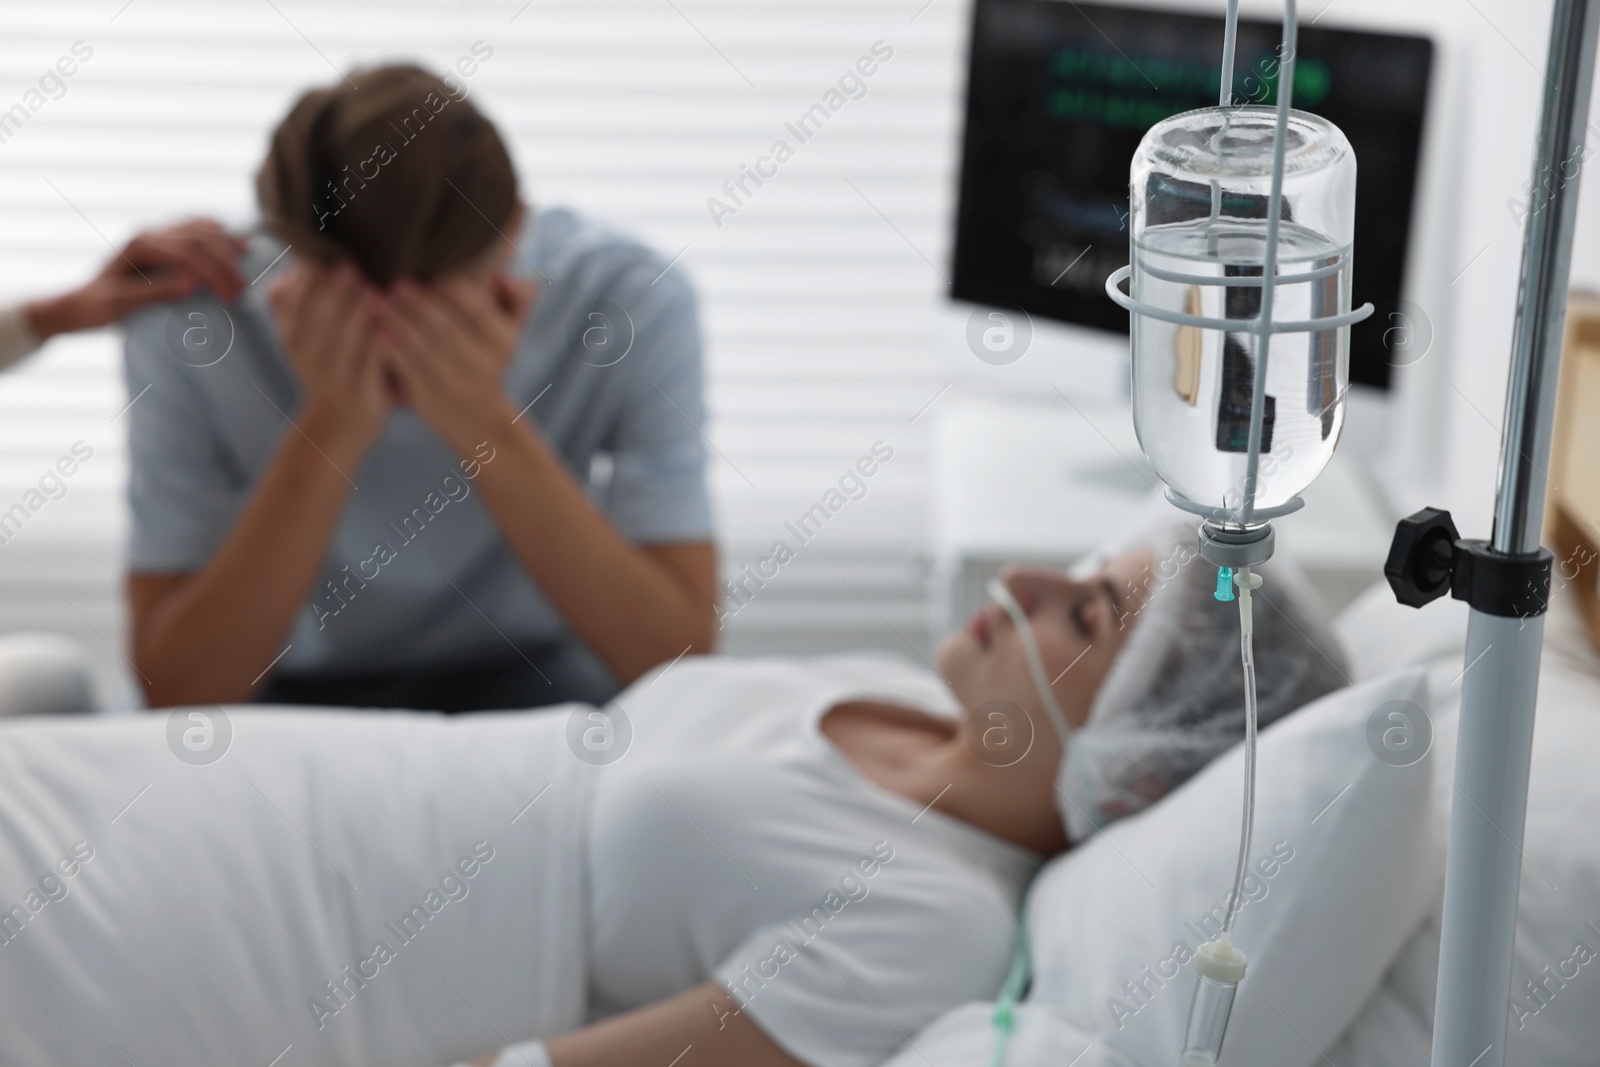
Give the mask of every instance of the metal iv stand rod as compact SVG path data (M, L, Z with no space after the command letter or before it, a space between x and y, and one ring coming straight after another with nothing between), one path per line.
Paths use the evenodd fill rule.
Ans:
M1563 331L1572 242L1600 15L1600 0L1556 0L1522 256L1492 539L1487 543L1456 540L1451 526L1448 564L1436 537L1432 578L1442 565L1449 571L1452 594L1471 603L1443 912L1432 1067L1503 1067L1539 663L1551 559L1540 540Z

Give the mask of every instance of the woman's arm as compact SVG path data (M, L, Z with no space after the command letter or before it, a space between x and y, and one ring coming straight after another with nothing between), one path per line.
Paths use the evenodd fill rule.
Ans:
M92 279L72 291L31 301L24 306L28 325L40 342L62 333L111 325L143 307L187 297L205 285L226 305L237 300L246 285L236 263L245 250L247 239L230 235L214 220L201 218L136 234Z
M215 220L199 219L138 234L91 279L75 289L0 310L0 369L21 360L58 334L107 326L142 308L188 297L202 286L209 287L224 304L235 301L246 284L235 263L247 244L245 239L227 234Z
M403 385L405 398L425 422L463 459L485 440L494 448L495 462L484 465L476 485L507 544L568 625L627 684L655 666L688 652L710 651L715 630L716 554L709 541L641 547L630 542L595 508L559 458L506 397L500 384L532 298L532 290L502 277L492 290L471 279L453 279L425 289L403 283L395 288L386 314L387 356Z
M545 1044L553 1067L806 1067L765 1035L718 983L708 981L677 996L558 1037ZM471 1061L500 1067L525 1067L514 1054Z
M282 651L285 637L319 570L362 457L381 429L389 408L380 369L371 351L360 287L353 274L302 266L273 296L305 396L301 410L221 547L200 571L180 574L133 573L128 579L133 659L151 706L246 701L256 681Z

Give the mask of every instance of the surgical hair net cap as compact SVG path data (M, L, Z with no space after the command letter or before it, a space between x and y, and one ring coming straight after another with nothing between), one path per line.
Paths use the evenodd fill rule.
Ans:
M1057 777L1057 800L1071 841L1079 842L1117 819L1138 812L1168 794L1245 736L1245 697L1238 602L1215 600L1217 568L1198 555L1198 517L1186 516L1160 498L1144 508L1131 528L1110 538L1095 554L1071 568L1075 574L1092 573L1111 557L1144 547L1156 560L1140 582L1119 591L1131 631L1097 693L1084 724L1074 732ZM1253 633L1260 728L1349 682L1346 657L1330 627L1327 610L1298 568L1280 554L1256 569L1264 583L1253 595Z

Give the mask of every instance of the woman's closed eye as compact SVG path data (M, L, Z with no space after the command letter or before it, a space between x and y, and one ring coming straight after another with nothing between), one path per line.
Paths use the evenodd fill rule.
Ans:
M1092 626L1088 620L1087 609L1093 599L1087 597L1074 603L1069 611L1069 617L1077 633L1086 640L1092 638Z
M1070 619L1078 634L1087 641L1092 639L1103 621L1118 619L1117 600L1109 580L1102 580L1093 590L1084 592L1073 604L1069 610ZM1098 602L1103 602L1105 606L1104 614L1089 611Z

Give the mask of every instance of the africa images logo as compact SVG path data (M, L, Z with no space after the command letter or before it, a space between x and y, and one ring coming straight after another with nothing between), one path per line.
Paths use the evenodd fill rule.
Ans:
M205 766L216 762L224 756L231 744L232 736L231 720L221 706L210 706L203 708L181 708L169 713L166 729L167 746L178 759L193 766Z

